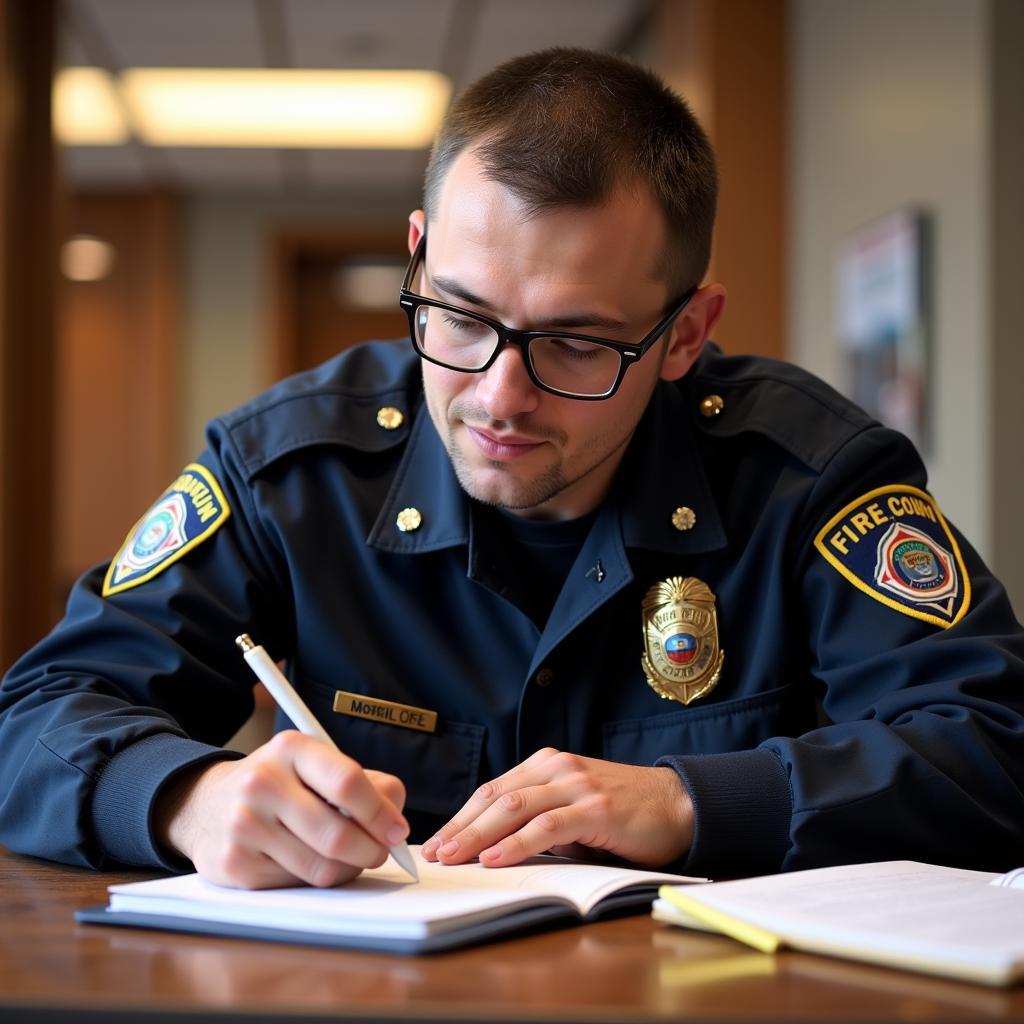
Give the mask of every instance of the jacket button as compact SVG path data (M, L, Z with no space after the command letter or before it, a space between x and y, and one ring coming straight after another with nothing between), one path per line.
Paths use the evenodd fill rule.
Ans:
M404 421L404 414L397 408L390 406L385 406L378 410L376 417L377 424L382 428L389 431L395 430L401 426Z
M683 506L676 509L673 513L671 519L672 525L679 531L683 532L691 530L696 522L696 516L691 508Z
M548 687L554 682L555 674L551 668L543 667L536 673L535 680L536 684L541 687Z
M399 512L396 518L396 525L399 531L403 532L411 532L419 529L422 523L422 514L415 508L410 507L404 509Z
M707 418L712 418L718 415L723 411L725 402L720 395L712 394L705 397L701 402L699 407L701 415Z

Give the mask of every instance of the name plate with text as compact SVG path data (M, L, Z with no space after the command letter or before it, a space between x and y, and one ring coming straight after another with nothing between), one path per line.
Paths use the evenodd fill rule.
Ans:
M437 713L429 710L399 703L372 698L365 695L336 690L333 703L333 710L338 713L394 725L415 730L433 733L436 729Z

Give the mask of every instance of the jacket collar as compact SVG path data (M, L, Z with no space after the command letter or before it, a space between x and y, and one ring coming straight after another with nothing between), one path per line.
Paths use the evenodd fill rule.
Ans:
M623 545L676 554L697 554L725 546L726 536L702 466L697 444L698 434L682 389L676 384L660 381L634 435L606 502L618 507ZM395 553L424 553L471 543L470 502L458 481L448 455L430 419L425 402L420 402L406 448L386 499L366 541L372 548ZM419 528L404 533L396 526L400 511L416 508L422 518ZM688 507L695 516L693 529L681 531L671 523L675 509Z
M397 553L426 553L469 543L469 500L458 481L447 452L430 418L425 401L420 400L406 447L385 501L367 539L368 545L379 550ZM421 515L421 526L403 533L397 526L399 513L407 509L415 509Z
M641 548L669 553L694 554L718 549L726 544L726 535L703 468L698 433L685 390L677 383L659 381L627 452L616 478L610 498L619 508L623 540L626 547ZM678 509L689 509L693 514L693 527L683 531L673 525L673 513Z

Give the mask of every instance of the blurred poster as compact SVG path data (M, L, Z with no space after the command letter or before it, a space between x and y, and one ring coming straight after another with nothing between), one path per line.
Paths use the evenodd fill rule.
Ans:
M927 308L927 218L919 210L898 210L857 230L841 244L837 262L838 330L846 364L847 394L873 416L907 435L925 452L929 443L928 398L929 318Z

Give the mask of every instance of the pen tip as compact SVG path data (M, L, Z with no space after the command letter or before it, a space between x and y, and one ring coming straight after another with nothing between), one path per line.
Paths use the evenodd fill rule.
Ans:
M404 843L399 846L391 847L389 852L393 858L415 881L419 881L419 874L412 854L407 845Z
M246 633L243 633L235 638L235 643L243 653L249 651L255 646L250 636Z

